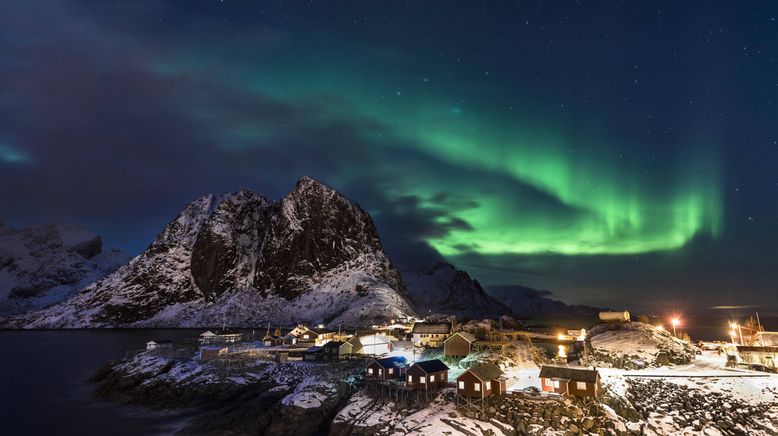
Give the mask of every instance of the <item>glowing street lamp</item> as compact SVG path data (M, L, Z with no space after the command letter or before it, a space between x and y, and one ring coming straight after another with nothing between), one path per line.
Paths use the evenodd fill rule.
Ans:
M733 323L730 323L731 334L733 338L733 342L736 335L735 334L736 330L739 337L739 341L740 345L743 345L742 329L740 325L737 323L731 322Z
M656 328L659 331L664 331L664 326L662 325L657 325Z
M680 320L677 318L673 318L671 321L671 322L673 329L673 334L676 338L677 336L676 326L680 325Z

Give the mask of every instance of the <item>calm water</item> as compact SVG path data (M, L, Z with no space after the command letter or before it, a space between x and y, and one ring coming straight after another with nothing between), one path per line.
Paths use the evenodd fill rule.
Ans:
M96 400L91 397L92 384L87 381L102 364L110 360L122 358L126 351L143 348L149 339L179 339L195 337L200 332L180 330L122 330L118 331L30 331L26 332L0 331L0 345L2 352L0 371L2 378L0 393L0 435L127 435L168 433L178 419L174 416L160 414L154 415L142 409Z

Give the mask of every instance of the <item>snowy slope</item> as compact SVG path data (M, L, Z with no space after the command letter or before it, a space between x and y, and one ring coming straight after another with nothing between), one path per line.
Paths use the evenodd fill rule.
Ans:
M465 271L458 270L452 265L444 263L439 263L430 268L421 270L403 269L401 272L410 297L420 314L435 313L442 313L469 316L487 316L510 313L510 309L485 292L477 280L472 279Z
M413 312L399 273L384 254L377 232L369 215L357 205L327 186L306 177L299 180L294 190L277 203L246 190L219 196L209 195L192 202L162 231L149 248L123 268L83 290L62 304L8 321L6 326L25 328L68 328L125 326L186 327L219 325L248 326L270 322L286 324L295 321L335 323L358 327Z
M38 309L61 301L100 278L114 271L129 260L130 256L118 250L102 251L102 239L85 228L70 225L56 224L25 228L17 230L0 222L0 316L15 314Z

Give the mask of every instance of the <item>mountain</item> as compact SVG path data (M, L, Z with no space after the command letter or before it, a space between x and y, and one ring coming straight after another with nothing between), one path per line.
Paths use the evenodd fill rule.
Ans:
M129 261L130 256L116 249L103 251L101 238L85 228L71 225L55 224L16 229L0 222L0 316L12 315L38 309L53 303L61 301L100 278L114 271Z
M289 194L279 201L272 201L247 190L221 195L208 195L192 202L162 231L146 250L124 267L93 284L63 303L7 321L5 326L27 328L131 327L190 327L222 325L247 326L309 322L359 326L414 313L400 275L385 254L371 218L361 207L320 182L303 176Z
M497 285L490 287L491 293L500 301L509 307L515 316L523 318L565 316L595 316L604 309L582 305L569 305L560 301L549 298L551 292L543 290L538 290L528 287L520 285Z
M409 296L420 314L441 313L470 317L485 316L491 316L499 314L511 314L511 309L485 292L477 280L472 279L467 272L456 269L453 265L440 262L428 269L402 269L402 274Z

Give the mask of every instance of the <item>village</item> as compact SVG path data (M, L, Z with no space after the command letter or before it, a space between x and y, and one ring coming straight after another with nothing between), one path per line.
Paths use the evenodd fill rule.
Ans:
M530 328L511 319L458 322L453 318L436 319L404 319L349 332L320 325L310 327L302 324L289 328L267 326L262 331L221 328L205 331L187 344L175 344L168 340L149 340L143 353L171 359L189 359L217 371L224 380L238 375L247 361L263 361L327 371L347 364L358 373L354 394L333 420L331 434L391 434L427 431L458 434L692 434L696 432L711 434L774 434L778 426L778 379L774 364L778 346L778 334L757 329L744 333L750 326L731 323L731 342L692 342L678 331L682 321L671 319L671 329L655 323L635 321L625 312L600 312L600 322L589 329ZM435 414L436 419L425 415L419 428L404 422L419 413ZM697 398L674 398L670 393L682 397L701 389ZM309 399L291 403L302 408L309 407ZM721 404L721 411L705 407L711 404Z

